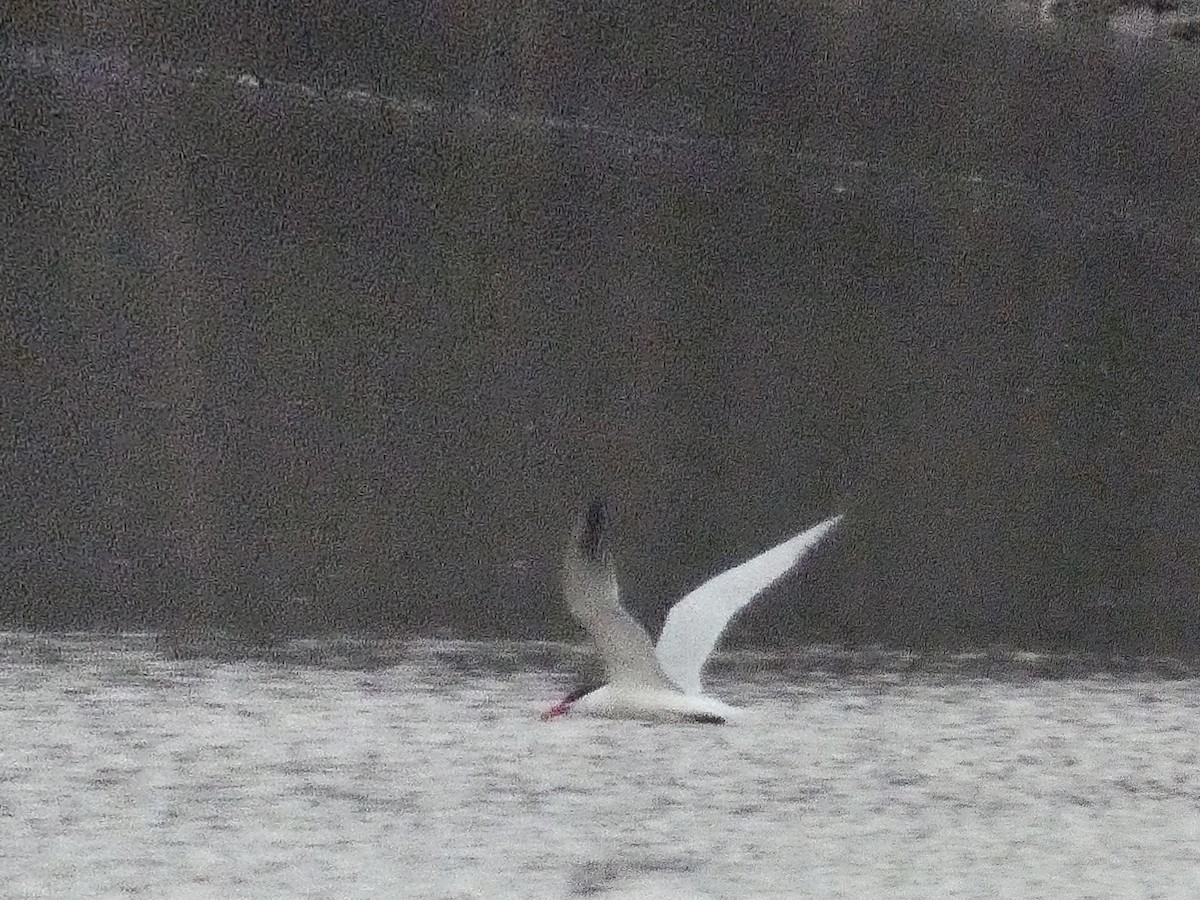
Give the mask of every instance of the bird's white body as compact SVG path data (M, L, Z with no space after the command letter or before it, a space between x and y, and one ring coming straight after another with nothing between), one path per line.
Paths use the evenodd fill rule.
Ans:
M682 722L723 724L740 717L743 711L719 700L702 694L686 694L673 687L664 688L655 686L623 685L609 683L589 692L570 704L569 714L619 719L629 719L654 722Z
M574 692L542 717L548 719L567 714L656 721L724 723L737 719L741 710L703 694L700 675L704 665L732 617L798 563L842 518L837 515L714 577L684 597L669 612L657 645L621 605L615 571L606 538L607 513L602 501L593 502L576 527L568 547L564 569L564 592L571 610L597 646L605 666L607 681L602 687Z

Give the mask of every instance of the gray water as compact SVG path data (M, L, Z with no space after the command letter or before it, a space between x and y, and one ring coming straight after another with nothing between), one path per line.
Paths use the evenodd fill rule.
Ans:
M810 650L787 656L740 653L720 657L710 691L753 712L737 727L670 726L568 719L544 725L537 716L589 662L584 652L566 645L434 641L298 643L265 655L169 653L148 636L0 637L0 841L5 862L0 897L28 897L915 897L1194 897L1200 894L1200 725L1195 674L1149 660L1095 665L1077 658L992 654L936 658Z

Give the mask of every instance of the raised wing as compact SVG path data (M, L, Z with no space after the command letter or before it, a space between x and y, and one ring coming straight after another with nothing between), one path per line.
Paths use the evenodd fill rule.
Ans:
M656 654L661 668L674 684L687 693L699 693L701 689L701 670L733 616L796 565L840 522L842 516L838 515L826 520L755 557L714 577L685 596L669 611L656 647Z
M652 642L643 627L621 606L615 570L607 538L607 508L601 499L590 505L575 527L567 550L564 569L564 592L570 610L596 644L602 658L609 682L631 685L666 687L672 686L659 665Z

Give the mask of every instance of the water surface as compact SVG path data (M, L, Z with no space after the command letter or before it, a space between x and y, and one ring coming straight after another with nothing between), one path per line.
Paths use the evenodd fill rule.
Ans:
M149 637L7 637L0 641L0 838L8 862L2 897L568 897L1193 897L1200 894L1200 730L1195 676L1171 663L1098 664L1090 660L996 654L937 658L814 650L791 655L731 654L719 659L711 691L754 712L737 727L670 726L569 719L543 725L536 715L566 687L587 656L568 645L450 643L296 643L261 658L230 653L221 658L166 654Z

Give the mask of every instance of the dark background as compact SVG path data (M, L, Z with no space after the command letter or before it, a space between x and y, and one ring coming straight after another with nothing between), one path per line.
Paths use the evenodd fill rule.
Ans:
M806 570L742 620L735 638L747 643L872 642L927 648L996 644L1184 654L1200 651L1199 256L1196 61L1186 51L1124 45L1100 32L1043 29L967 4L753 2L734 14L712 4L271 2L240 13L214 1L185 13L134 0L123 4L16 4L5 21L0 177L0 384L0 623L3 627L229 629L256 637L335 630L545 637L573 634L555 582L564 532L582 501L600 491L614 498L629 603L654 625L687 586L839 509L848 519Z

